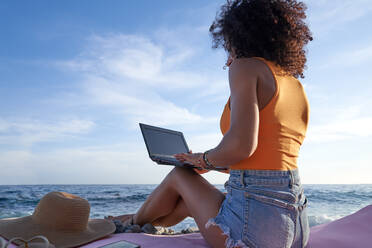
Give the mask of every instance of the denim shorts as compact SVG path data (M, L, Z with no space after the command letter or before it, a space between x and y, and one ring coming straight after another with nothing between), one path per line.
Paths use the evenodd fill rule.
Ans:
M276 248L301 248L306 246L310 232L306 211L307 200L304 194L300 180L298 170L284 171L258 170L231 170L229 179L225 184L225 188L227 192L226 196L216 217L209 219L205 226L207 228L211 225L216 225L220 227L223 232L227 237L225 245L227 247Z

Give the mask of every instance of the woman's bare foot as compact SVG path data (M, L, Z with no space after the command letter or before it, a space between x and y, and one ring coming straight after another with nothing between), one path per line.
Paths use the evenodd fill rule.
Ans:
M126 215L113 216L109 216L105 217L106 219L113 220L119 220L123 223L124 223L132 219L132 217L136 214L124 214Z

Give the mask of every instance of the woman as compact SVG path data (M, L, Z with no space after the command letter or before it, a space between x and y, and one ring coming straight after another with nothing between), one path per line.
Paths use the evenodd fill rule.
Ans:
M221 116L221 129L224 136L218 146L203 153L175 154L180 161L187 161L203 168L202 172L186 168L175 167L151 194L136 214L116 217L130 223L136 223L140 225L150 222L155 225L170 226L177 224L188 216L193 217L206 241L213 247L281 247L304 247L308 241L309 229L306 213L306 201L298 174L296 160L307 129L309 111L308 102L302 86L296 78L302 77L306 60L304 46L312 39L309 29L304 22L306 5L294 0L233 0L222 6L220 13L210 28L215 48L223 46L230 56L226 64L229 68L230 97ZM198 174L216 166L228 169L230 176L225 185L227 192L226 196Z

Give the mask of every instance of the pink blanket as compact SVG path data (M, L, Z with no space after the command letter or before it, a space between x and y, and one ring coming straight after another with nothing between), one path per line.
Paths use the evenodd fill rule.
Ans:
M93 243L82 246L80 247L85 248L94 248L121 240L124 240L136 243L141 245L141 248L172 248L176 247L179 248L204 248L209 247L207 243L199 233L186 234L180 235L153 235L141 233L127 233L125 234L116 234L112 235L105 239L102 239Z
M317 226L311 228L310 238L307 248L363 248L372 247L372 204L355 213L335 221ZM201 235L199 233L171 236L149 235L141 233L142 234L118 234L112 235L108 238L83 246L85 248L93 248L119 240L128 240L140 244L142 248L162 248L160 247L169 248L173 247L182 248L203 248L209 247Z
M329 223L316 226L312 227L308 247L309 248L363 248L372 247L372 204L352 214L338 220Z
M372 247L372 204L355 213L335 221L317 226L311 228L310 239L307 248L363 248ZM173 247L182 248L205 248L210 247L199 233L176 235L171 235L167 236L163 235L152 235L140 233L128 233L126 234L114 234L108 237L86 245L82 246L84 248L95 248L121 240L125 240L140 244L142 248L169 248Z

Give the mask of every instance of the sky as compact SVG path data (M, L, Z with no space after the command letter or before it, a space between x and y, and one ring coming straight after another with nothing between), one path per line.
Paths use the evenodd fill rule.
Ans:
M223 1L208 0L198 1L146 0L111 1L83 0L51 1L47 0L25 1L3 0L0 4L0 117L0 184L158 184L173 167L158 165L149 159L138 124L140 122L182 131L192 152L201 152L216 147L222 138L219 128L219 119L229 95L227 71L223 69L227 54L221 49L213 49L208 29ZM300 152L298 164L302 182L306 184L345 184L372 183L372 80L369 74L372 60L372 34L369 30L372 22L372 0L306 0L308 23L315 39L307 47L308 63L303 82L310 104L311 112L307 136ZM213 184L223 184L229 176L215 171L202 175Z

